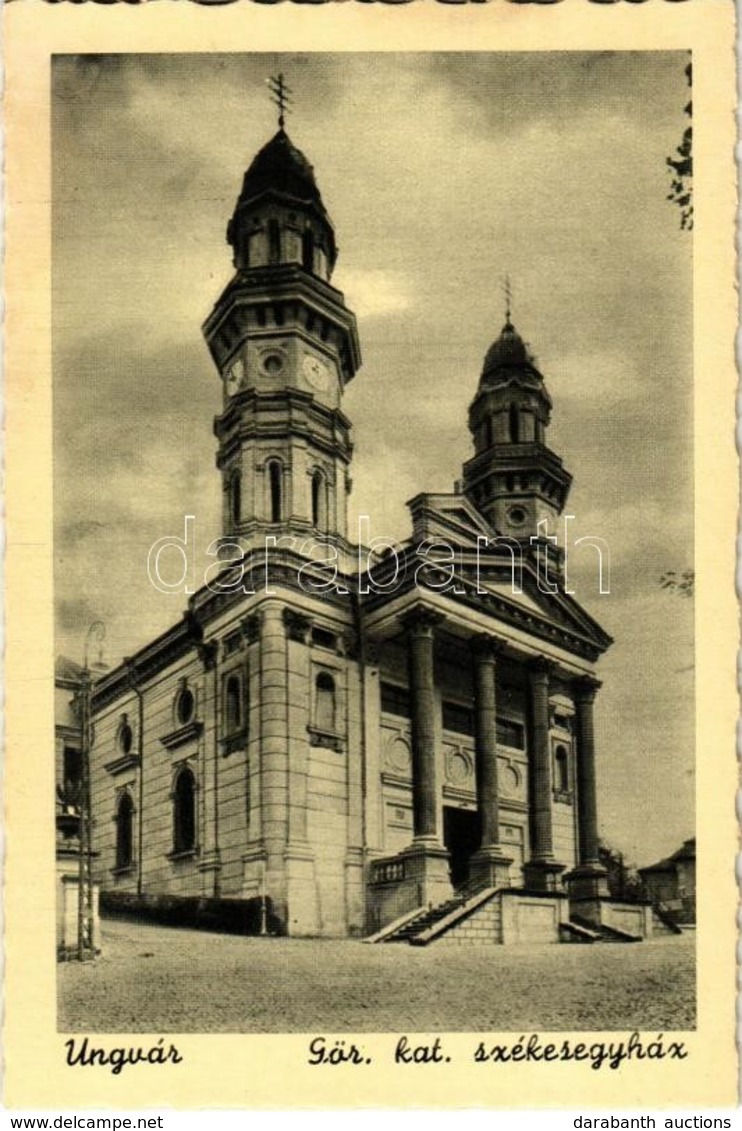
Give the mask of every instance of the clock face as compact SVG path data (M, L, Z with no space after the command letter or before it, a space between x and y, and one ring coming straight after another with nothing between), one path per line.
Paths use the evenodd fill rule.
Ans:
M227 394L231 396L235 394L241 386L244 376L244 363L242 358L238 358L227 372L225 380L225 387Z
M330 381L330 372L329 365L319 358L313 355L306 354L302 362L302 373L310 385L318 391L327 391Z

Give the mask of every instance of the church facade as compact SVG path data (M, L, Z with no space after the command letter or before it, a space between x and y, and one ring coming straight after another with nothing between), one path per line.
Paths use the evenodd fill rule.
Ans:
M91 788L97 880L103 892L243 901L266 907L270 930L293 935L367 936L419 918L449 926L498 899L525 937L530 922L537 937L559 937L560 923L610 920L604 874L599 864L593 720L597 662L611 639L565 590L558 551L544 532L565 506L572 478L546 442L552 405L543 377L509 318L486 355L468 415L473 451L452 494L420 494L410 502L411 536L395 553L376 555L350 540L346 515L353 445L342 393L362 365L356 319L331 281L337 253L334 230L309 163L281 127L248 168L228 231L236 271L203 327L222 387L223 407L214 424L223 503L220 563L211 580L191 597L181 621L94 683Z

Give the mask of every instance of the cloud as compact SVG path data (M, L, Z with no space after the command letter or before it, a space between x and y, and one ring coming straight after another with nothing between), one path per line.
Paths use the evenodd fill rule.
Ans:
M344 292L347 304L353 309L359 318L371 319L407 311L414 305L414 293L412 283L403 273L383 270L356 270L344 267L335 275L334 283Z

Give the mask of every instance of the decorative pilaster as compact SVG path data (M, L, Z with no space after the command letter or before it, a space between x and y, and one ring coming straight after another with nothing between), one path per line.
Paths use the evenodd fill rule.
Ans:
M551 757L549 741L549 686L550 664L543 657L531 662L528 671L531 706L531 722L532 742L530 754L531 778L530 782L531 858L524 868L526 885L542 890L557 890L560 886L559 876L566 866L555 861L553 851Z
M202 642L197 645L199 657L203 665L205 686L210 685L211 723L203 733L203 768L202 772L203 798L203 847L198 865L199 871L213 878L205 880L207 887L206 894L216 897L220 894L220 878L221 865L218 824L218 780L220 756L219 739L218 648L216 642Z
M260 655L260 675L262 834L266 863L265 883L274 911L282 922L286 924L286 879L284 858L288 836L288 740L287 645L282 606L277 602L267 602L262 605L263 618L261 628Z
M308 840L308 789L310 762L308 727L311 723L312 684L309 642L312 623L310 618L297 609L284 608L282 615L286 638L287 802L287 841L285 851L287 906L287 933L297 936L317 935L323 928L338 929L337 921L326 917L323 925L319 903L313 851Z
M500 843L496 715L496 666L499 647L495 638L483 634L472 641L475 699L475 747L477 804L481 825L481 843L470 864L471 877L485 882L494 887L509 886L509 866L513 859L506 856Z

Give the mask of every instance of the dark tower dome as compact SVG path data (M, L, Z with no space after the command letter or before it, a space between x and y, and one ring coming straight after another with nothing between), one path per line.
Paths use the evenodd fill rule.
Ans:
M284 130L280 129L268 143L258 152L245 174L239 203L247 203L267 192L272 192L288 196L305 203L314 203L325 211L315 179L313 167L306 157L292 142Z
M302 260L309 270L329 280L338 255L333 226L322 200L311 163L293 143L284 129L280 128L267 144L262 147L247 169L233 215L227 230L227 239L234 249L234 263L240 269L260 265L262 260L273 263L290 261L295 255L293 233L303 242ZM251 250L250 243L262 231L267 232L269 250L266 256Z
M499 337L490 347L485 357L479 387L480 391L497 384L501 381L510 382L515 376L536 378L538 382L542 382L543 378L536 367L533 359L520 335L508 318Z

